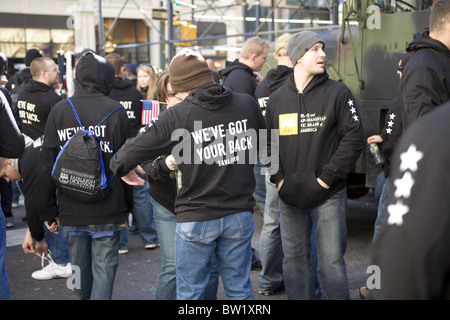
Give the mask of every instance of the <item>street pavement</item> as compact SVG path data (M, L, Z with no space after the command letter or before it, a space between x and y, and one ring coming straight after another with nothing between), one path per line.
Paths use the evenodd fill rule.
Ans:
M41 258L33 254L25 254L21 247L27 224L21 220L26 215L23 205L18 208L14 208L15 226L7 230L7 253L6 257L7 269L11 291L11 300L76 300L75 294L68 288L66 279L55 279L42 281L31 279L31 273L41 268ZM160 248L154 249L144 249L143 241L138 233L129 233L129 254L119 255L119 261L112 300L154 300L156 284L161 258ZM349 200L347 217L348 235L347 251L345 256L350 290L351 300L360 300L359 293L359 288L365 284L368 276L367 271L370 259L369 255L370 245L373 233L373 226L376 216L376 207L371 190L365 197L355 200ZM258 293L258 277L259 271L251 271L251 280L255 300L287 300L284 290L270 296L263 296ZM254 213L255 231L252 241L252 245L259 253L259 238L262 225L261 211L257 208ZM217 298L222 301L227 299L221 284L220 284Z

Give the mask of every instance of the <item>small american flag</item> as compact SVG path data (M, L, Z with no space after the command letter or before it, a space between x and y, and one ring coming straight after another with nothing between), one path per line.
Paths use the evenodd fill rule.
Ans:
M151 120L159 115L160 111L160 105L159 101L155 100L142 100L143 104L141 120L142 125L146 125L149 124L150 120Z

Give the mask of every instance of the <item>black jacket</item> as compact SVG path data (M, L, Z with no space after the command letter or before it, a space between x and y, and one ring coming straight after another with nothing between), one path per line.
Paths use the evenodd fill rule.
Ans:
M403 120L404 128L406 128L419 117L427 112L431 111L450 99L450 51L445 45L438 41L429 37L428 32L422 34L418 33L414 34L414 40L407 46L407 51L413 51L414 53L409 60L403 72L401 84L401 93L403 101Z
M293 70L292 68L282 65L278 65L277 68L269 70L262 82L258 84L254 94L254 96L257 100L260 106L263 116L266 112L266 103L269 98L270 94L280 87L286 80Z
M397 145L392 158L392 172L391 176L392 188L388 209L389 213L387 221L373 246L371 263L380 269L380 288L372 290L374 297L385 300L448 299L450 295L450 201L449 193L450 187L450 145L445 137L450 137L450 101L433 111L416 120L405 132Z
M32 80L19 92L16 107L19 119L19 124L23 133L31 138L31 139L36 140L44 134L45 125L49 114L54 105L62 99L52 88L43 83L33 80Z
M44 227L43 222L40 218L39 214L39 210L37 206L36 191L39 186L36 179L36 164L39 158L42 146L43 139L41 138L34 141L30 138L26 137L26 146L23 154L18 161L19 171L21 175L24 188L24 194L27 223L29 229L32 236L37 242L44 238ZM56 203L55 205L55 211L56 209Z
M152 198L164 207L173 213L175 213L175 201L177 193L177 176L176 178L177 171L170 170L165 163L166 155L165 156L161 156L151 161L148 161L143 167L149 182L149 193Z
M182 174L182 184L176 198L175 207L178 222L198 221L216 219L234 213L253 210L254 202L252 196L255 186L253 166L256 160L257 142L259 129L266 126L255 99L245 94L237 94L219 84L212 84L194 90L181 102L161 114L158 120L135 138L129 140L113 158L110 165L117 176L124 176L137 165L161 155L171 154L176 158L179 169Z
M279 192L280 198L287 203L294 205L300 208L307 208L320 203L345 186L347 175L353 168L359 156L365 145L360 112L350 90L343 84L328 78L328 74L325 72L320 75L316 75L305 88L303 93L298 92L294 82L293 72L283 85L271 95L267 103L266 116L269 128L279 130L279 150L280 160L278 172L271 177L271 181L276 184L284 178L284 182ZM325 190L316 180L317 176L331 188Z
M135 136L138 132L141 127L142 104L143 96L137 89L133 84L131 80L127 79L128 78L115 77L113 87L109 96L112 99L118 101L123 105L126 110L129 121L130 128L131 132L131 136Z
M391 164L391 156L395 146L403 132L402 109L402 97L398 94L393 100L385 118L385 122L384 126L380 135L383 139L382 146L382 153L384 160L383 169L385 177L388 177L390 174Z
M232 62L228 62L225 68L219 71L219 74L222 79L223 86L230 88L233 92L238 93L246 93L252 96L254 94L257 84L254 74L252 69L245 64L241 63L238 59Z
M92 54L87 54L80 59L76 68L75 92L71 99L82 124L89 129L93 129L99 122L115 109L121 107L120 103L107 97L110 93L114 79L114 71L112 65L103 58ZM42 220L47 221L55 217L58 213L54 210L55 196L55 186L51 176L51 172L56 158L61 148L70 137L79 129L79 125L75 117L69 102L65 99L54 106L49 116L45 130L44 142L38 170L38 178L40 185L37 198L40 202ZM125 223L127 214L132 208L132 194L129 187L125 187L120 178L114 177L108 197L101 201L95 202L83 202L69 197L60 190L58 194L58 204L61 224L70 226L83 225L100 225ZM130 135L126 111L122 109L109 116L96 131L97 135L109 145L101 144L107 177L111 175L108 164L113 155L124 143Z
M14 117L12 108L10 104L11 101L9 93L6 89L0 87L0 156L6 158L17 158L23 153L24 149L24 140L16 121Z

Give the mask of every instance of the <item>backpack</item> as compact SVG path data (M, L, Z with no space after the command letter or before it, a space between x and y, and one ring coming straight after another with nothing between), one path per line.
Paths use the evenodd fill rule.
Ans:
M94 132L110 115L120 109L124 109L122 106L116 109L109 114L92 130L88 130L82 125L74 106L69 98L68 100L71 105L76 119L81 127L65 144L59 153L54 164L52 172L52 177L59 191L71 197L79 200L91 202L105 199L110 189L110 184L114 176L113 174L108 180L105 171L105 166L99 142L100 140L105 144Z

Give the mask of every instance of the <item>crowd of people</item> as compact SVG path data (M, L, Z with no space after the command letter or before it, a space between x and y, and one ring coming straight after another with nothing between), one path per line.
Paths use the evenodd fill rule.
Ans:
M0 127L0 175L6 185L19 180L23 188L28 229L22 246L24 252L47 256L50 261L46 267L33 273L32 277L39 280L71 276L73 264L80 268L81 285L74 289L78 299L111 299L119 255L128 253L128 232L134 229L141 234L144 249L160 248L162 259L154 298L158 300L181 300L216 299L219 276L228 299L254 299L249 271L260 268L258 294L271 295L284 287L288 299L350 299L345 258L347 240L346 219L347 196L346 180L366 144L379 143L383 151L385 180L374 230L373 263L381 268L381 288L361 288L361 295L375 299L446 298L450 266L450 226L447 182L449 154L445 139L450 106L450 0L438 0L430 11L430 31L416 35L399 61L400 87L386 118L386 123L379 135L364 137L361 113L352 92L345 84L331 79L327 74L325 41L316 32L308 31L282 35L276 39L273 55L278 65L263 78L258 73L267 60L269 44L258 36L244 41L240 57L216 73L201 55L189 48L179 51L162 73L149 64L124 63L119 54L111 53L103 57L88 48L75 55L74 93L65 100L53 90L60 72L53 59L41 56L35 49L27 51L27 68L1 90ZM94 128L103 146L102 153L110 183L106 197L94 202L80 201L58 189L52 179L52 170L60 150L79 128L79 121L87 128ZM5 230L13 223L2 205L5 214L0 214L0 299L10 299L10 293L5 263ZM253 213L257 204L264 215L259 252L251 245L254 228ZM1 73L8 60L0 53ZM263 132L268 132L267 147L261 144Z

